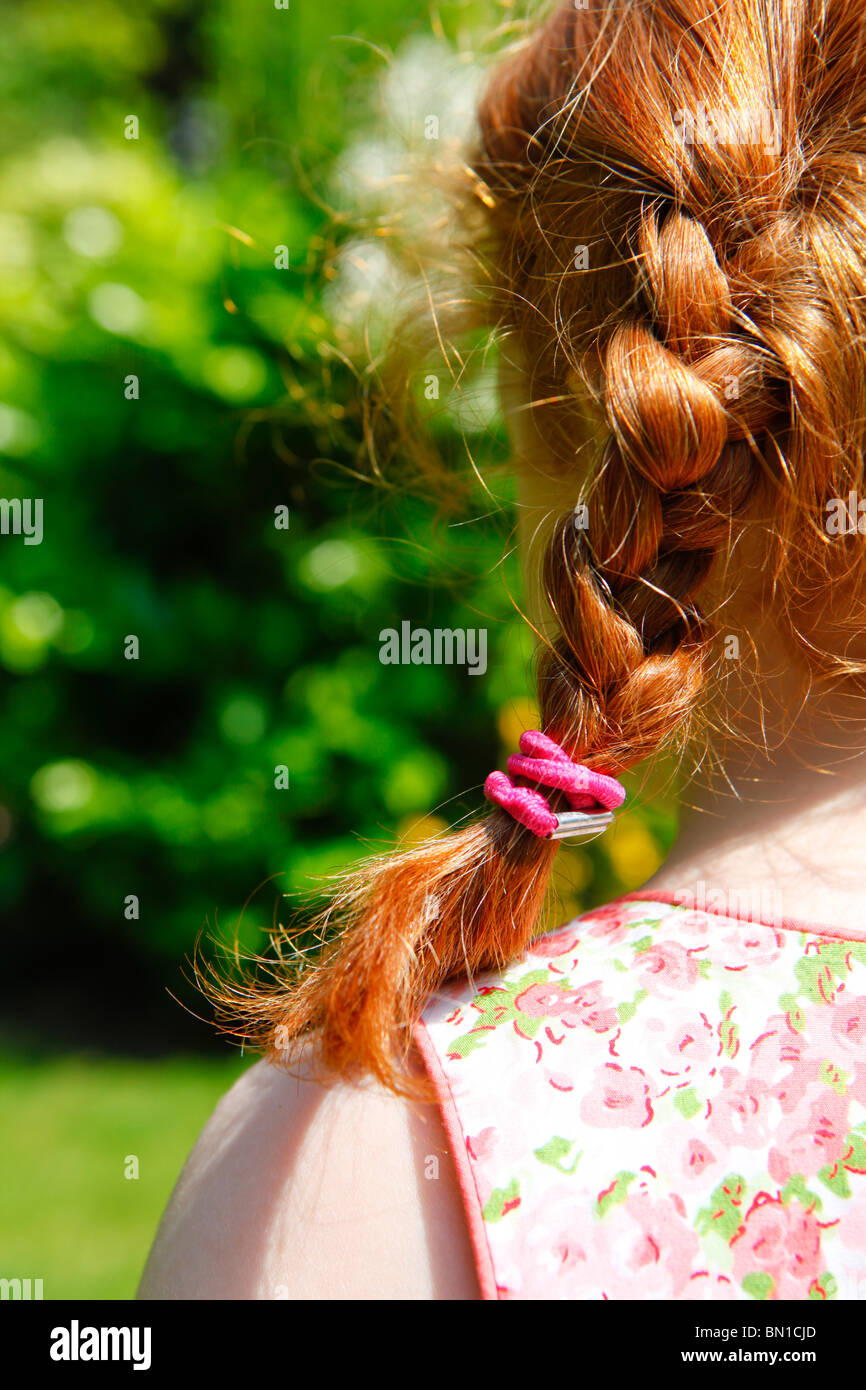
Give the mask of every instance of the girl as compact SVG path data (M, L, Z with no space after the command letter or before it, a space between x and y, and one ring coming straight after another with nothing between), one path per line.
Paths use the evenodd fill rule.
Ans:
M318 962L273 984L222 990L237 1032L267 1053L221 1102L185 1168L157 1238L141 1287L142 1298L856 1299L866 1288L866 913L861 879L866 810L863 508L866 378L866 19L858 0L591 0L562 5L492 72L479 107L470 192L485 220L476 248L491 277L490 318L502 341L502 390L519 476L528 588L537 598L539 726L485 786L489 813L476 824L350 874L325 917L333 941ZM695 761L688 811L675 852L645 888L544 936L538 918L560 838L600 833L622 809L621 772L672 747Z

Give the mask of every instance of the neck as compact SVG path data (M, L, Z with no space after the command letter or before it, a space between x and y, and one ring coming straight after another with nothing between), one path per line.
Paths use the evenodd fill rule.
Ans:
M837 927L866 938L866 733L860 725L841 725L838 708L807 734L795 726L785 731L780 728L770 750L728 753L722 760L723 776L715 776L712 785L690 786L678 841L660 871L644 887L655 890L691 892L737 915L745 907L756 916L800 919Z

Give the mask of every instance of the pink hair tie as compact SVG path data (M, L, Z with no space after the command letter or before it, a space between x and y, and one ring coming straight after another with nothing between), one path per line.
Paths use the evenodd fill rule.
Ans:
M613 820L613 812L623 804L626 795L624 787L615 779L573 762L553 739L537 730L523 732L520 739L521 754L511 755L507 761L508 772L564 793L572 810L557 816L551 809L544 795L532 788L517 786L510 776L498 771L491 772L484 783L485 797L503 808L517 821L538 837L555 839L586 835L604 830Z

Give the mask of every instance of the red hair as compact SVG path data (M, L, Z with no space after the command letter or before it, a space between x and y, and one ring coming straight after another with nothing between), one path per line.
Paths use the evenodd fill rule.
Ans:
M860 677L866 665L850 655L850 640L864 623L862 542L827 536L824 505L863 486L866 377L866 92L858 64L866 23L860 0L607 0L583 9L566 3L491 71L478 111L479 135L467 168L467 197L477 229L472 253L485 272L487 323L533 367L527 383L546 457L563 481L564 512L546 538L540 578L556 629L541 645L537 679L542 726L573 758L614 776L660 750L684 746L723 668L714 610L737 588L730 557L747 530L762 537L773 617L815 680ZM499 967L524 951L538 925L556 845L536 838L497 809L474 825L406 852L367 861L346 876L316 925L324 944L315 961L279 950L268 980L232 981L210 967L203 982L223 1026L282 1062L289 1043L314 1031L323 1065L335 1073L371 1072L396 1091L417 1089L410 1076L411 1029L428 995L452 975ZM598 422L593 468L575 468L574 438L586 416ZM589 527L575 526L573 507L582 500ZM707 112L722 129L721 138L706 136ZM586 248L587 264L576 269L575 246ZM836 586L832 614L823 599Z

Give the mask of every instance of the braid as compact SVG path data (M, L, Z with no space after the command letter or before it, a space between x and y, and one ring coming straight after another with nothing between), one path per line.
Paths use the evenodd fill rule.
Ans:
M718 554L730 548L732 528L753 496L759 469L741 441L770 424L776 407L766 393L762 359L748 342L731 334L733 310L730 288L703 228L693 218L672 207L659 230L654 205L644 206L638 231L648 320L626 319L607 329L605 343L591 350L603 360L604 408L611 433L588 495L589 527L578 531L567 517L555 528L546 559L545 588L563 634L544 653L539 678L544 726L570 731L574 752L587 761L621 769L667 745L676 735L684 739L712 663L713 631L696 600ZM730 382L737 385L737 399L725 399Z
M866 31L862 0L722 0L708 10L702 0L599 0L593 9L561 4L528 42L496 66L482 100L468 196L483 203L484 227L472 249L485 274L487 324L533 365L527 380L540 447L568 496L581 495L588 526L570 512L555 522L545 546L541 586L555 622L543 641L537 675L543 728L573 759L613 774L689 738L716 664L715 593L731 594L730 558L746 529L761 525L776 620L813 663L842 678L866 673L849 646L866 619L866 579L857 540L833 546L822 523L825 502L866 484L866 154L863 149L866 96L857 61ZM224 983L216 970L204 984L227 1028L283 1062L288 1044L315 1030L322 1064L338 1072L370 1071L395 1090L418 1092L409 1067L411 1027L429 993L457 972L495 968L522 952L538 928L555 849L497 809L473 825L404 854L372 860L345 877L316 927L327 944L312 967L297 948L271 966L271 985ZM678 118L709 106L739 118L773 110L778 129L721 142L685 140ZM578 467L574 444L588 416L598 422L596 463L586 476ZM807 632L804 613L835 584L845 585L844 622L821 611ZM836 650L823 650L818 625L840 639Z

